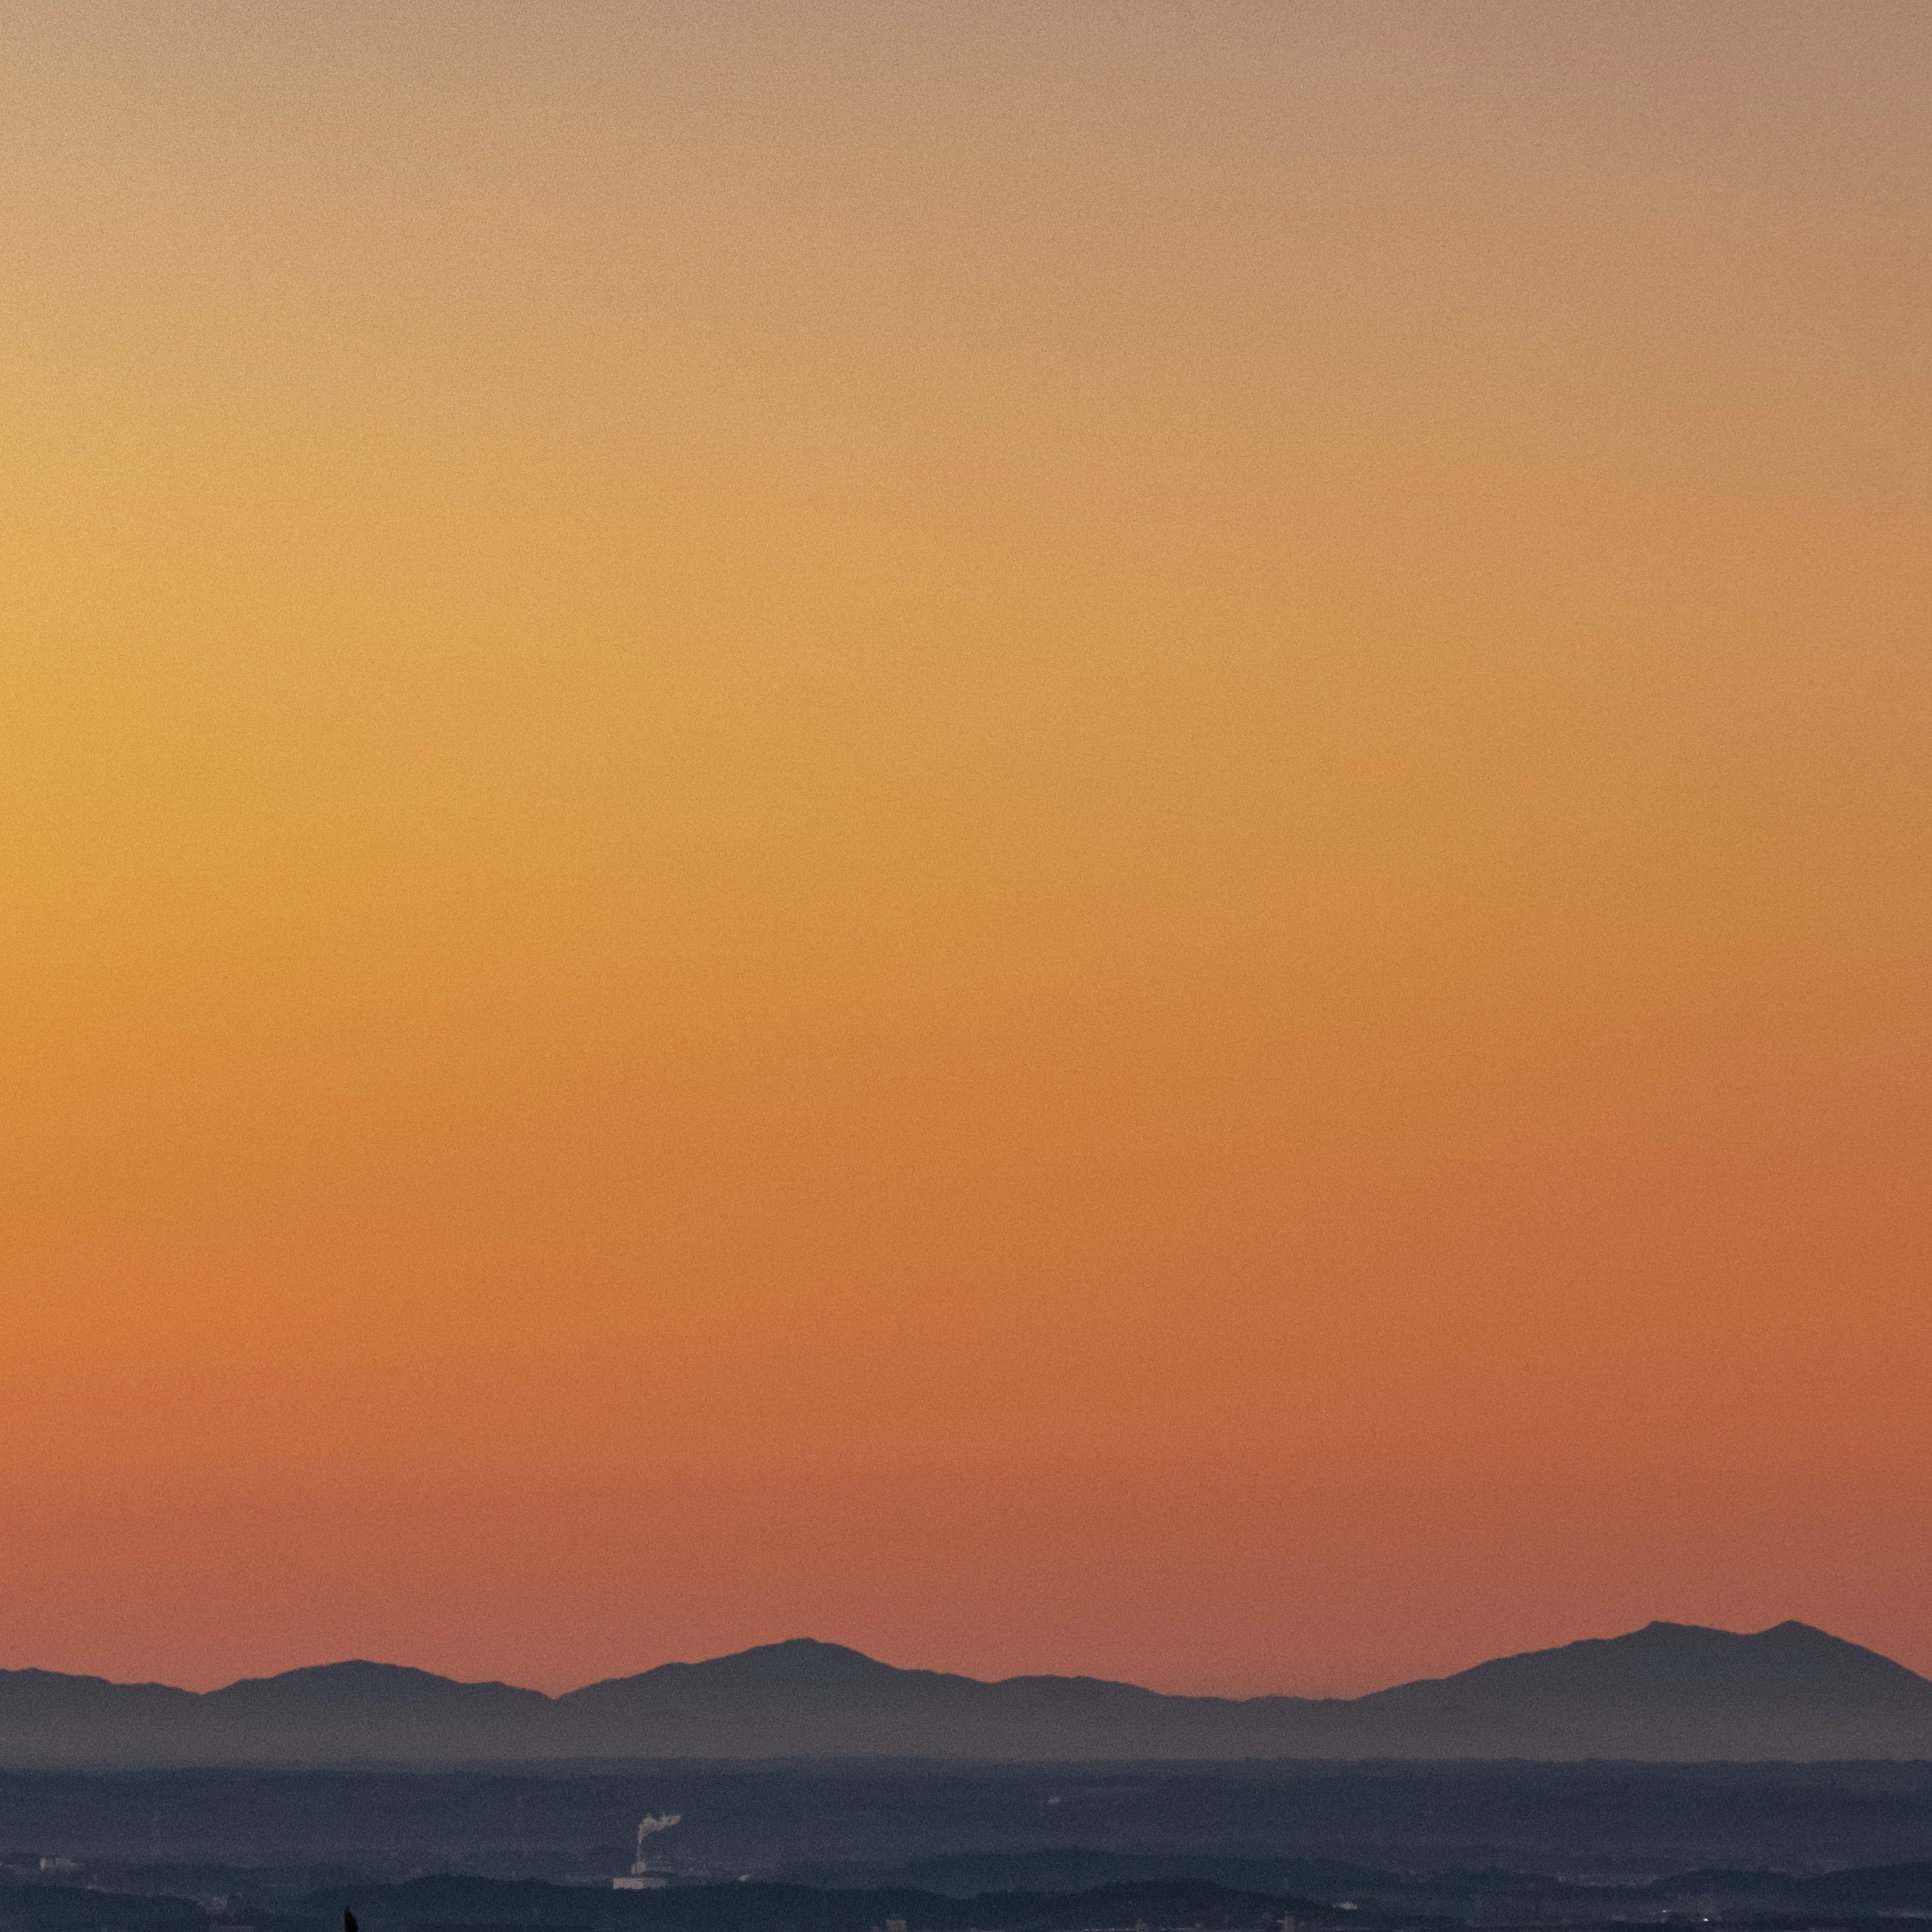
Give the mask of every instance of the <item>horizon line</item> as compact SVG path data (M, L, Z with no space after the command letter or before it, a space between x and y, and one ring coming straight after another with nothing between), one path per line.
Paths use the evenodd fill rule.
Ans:
M1661 1629L1695 1631L1747 1641L1795 1627L1897 1664L1895 1660L1798 1618L1786 1617L1757 1630L1742 1631L1660 1618L1609 1637L1590 1637L1489 1656L1438 1676L1401 1679L1356 1693L1266 1691L1241 1695L1208 1692L1164 1691L1124 1678L1109 1678L1077 1671L1036 1671L982 1679L962 1671L891 1663L850 1645L805 1634L773 1640L697 1659L673 1658L638 1669L598 1677L559 1692L548 1692L499 1677L461 1678L418 1665L356 1655L240 1676L201 1690L152 1678L115 1679L96 1672L55 1670L40 1665L0 1666L0 1678L32 1675L101 1684L120 1689L159 1689L198 1698L302 1675L357 1668L414 1675L463 1689L503 1689L556 1703L604 1685L626 1682L664 1670L693 1669L775 1651L806 1646L839 1652L900 1675L950 1678L991 1688L1014 1684L1050 1681L1099 1684L1140 1690L1162 1698L1237 1704L1278 1700L1307 1703L1348 1703L1414 1684L1442 1682L1489 1664L1547 1654L1587 1644L1616 1643Z

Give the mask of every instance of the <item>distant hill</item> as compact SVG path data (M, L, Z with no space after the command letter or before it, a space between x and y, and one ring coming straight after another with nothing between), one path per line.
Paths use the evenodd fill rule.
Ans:
M1883 1925L1887 1918L1923 1918L1932 1907L1932 1865L1922 1864L1799 1876L1772 1872L1688 1872L1639 1887L1601 1885L1509 1870L1453 1871L1418 1875L1350 1869L1345 1904L1332 1885L1303 1893L1280 1881L1248 1887L1200 1876L1142 1877L1071 1888L1046 1885L962 1893L899 1882L837 1887L767 1881L688 1883L643 1892L466 1875L426 1875L395 1883L350 1878L284 1899L263 1914L256 1899L247 1908L274 1932L336 1932L347 1909L367 1932L875 1932L896 1918L924 1932L1080 1932L1096 1926L1192 1928L1192 1932L1276 1932L1286 1914L1306 1925L1380 1932L1422 1927L1595 1926L1613 1931L1673 1914L1731 1926ZM88 1887L0 1883L0 1920L33 1932L227 1932L195 1899Z
M1196 1932L1272 1932L1282 1914L1321 1909L1316 1902L1184 1879L1118 1883L1069 1893L1020 1891L982 1894L966 1900L907 1887L853 1891L758 1882L676 1887L655 1892L630 1893L463 1877L431 1876L392 1885L367 1885L319 1892L304 1903L326 1925L345 1906L370 1932L418 1932L437 1926L470 1932L874 1932L895 1918L928 1932L1075 1932L1097 1926L1189 1926Z
M1198 1932L1274 1932L1283 1914L1335 1924L1332 1887L1308 1897L1275 1886L1252 1889L1189 1877L1144 1878L1067 1890L1042 1887L958 1894L900 1883L842 1889L771 1882L690 1885L639 1894L463 1876L427 1876L396 1884L357 1884L316 1891L302 1904L326 1928L345 1906L369 1931L531 1932L872 1932L894 1917L926 1932L1072 1932L1099 1926L1188 1926ZM1932 1904L1932 1866L1919 1864L1796 1877L1771 1872L1690 1872L1633 1891L1510 1872L1438 1873L1425 1882L1366 1872L1367 1887L1349 1887L1352 1923L1373 1929L1415 1925L1418 1903L1433 1911L1501 1911L1501 1924L1534 1924L1553 1903L1567 1923L1627 1924L1630 1908L1753 1916L1804 1914L1923 1914ZM1438 1915L1438 1927L1459 1922Z
M1751 1635L1659 1622L1630 1634L1497 1660L1444 1679L1418 1681L1352 1700L1180 1697L1088 1677L1028 1676L987 1683L958 1675L892 1668L845 1647L799 1638L698 1664L673 1664L553 1697L498 1683L467 1684L399 1666L348 1661L240 1682L206 1694L35 1671L0 1672L0 1764L18 1766L344 1763L410 1765L663 1758L908 1758L998 1761L1375 1758L1702 1760L1932 1758L1932 1682L1872 1652L1793 1621Z

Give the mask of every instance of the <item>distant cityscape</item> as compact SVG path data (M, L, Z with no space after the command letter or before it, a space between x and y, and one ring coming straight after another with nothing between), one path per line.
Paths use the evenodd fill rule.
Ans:
M19 1932L338 1932L349 1912L369 1932L1481 1932L1481 1928L1732 1926L1755 1932L1891 1931L1932 1913L1932 1765L1679 1766L1407 1763L1364 1765L663 1766L625 1770L13 1772L0 1774L0 1817L20 1848L0 1857L0 1926Z

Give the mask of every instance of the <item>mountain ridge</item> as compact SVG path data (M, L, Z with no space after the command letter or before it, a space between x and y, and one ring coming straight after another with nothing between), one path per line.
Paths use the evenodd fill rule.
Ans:
M849 1647L802 1637L599 1681L556 1696L498 1681L465 1683L408 1666L354 1659L248 1679L204 1692L35 1670L0 1671L0 1763L9 1766L349 1763L411 1765L603 1759L885 1758L1014 1761L1294 1758L1623 1758L1641 1759L1932 1758L1932 1682L1875 1652L1791 1619L1753 1633L1657 1621L1637 1631L1489 1660L1445 1677L1415 1680L1350 1699L1269 1695L1243 1699L1172 1695L1107 1679L1036 1674L993 1680L884 1664Z

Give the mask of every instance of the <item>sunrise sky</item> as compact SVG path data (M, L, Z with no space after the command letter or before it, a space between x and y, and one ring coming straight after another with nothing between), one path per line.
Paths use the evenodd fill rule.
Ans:
M802 1633L973 1675L1079 1671L1185 1690L1352 1692L1663 1617L1751 1629L1797 1615L1932 1672L1932 1132L1927 1118L1932 698L1932 10L1918 0L681 0L678 2L0 3L0 1662L196 1685L354 1654L552 1688Z

